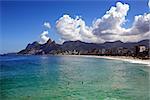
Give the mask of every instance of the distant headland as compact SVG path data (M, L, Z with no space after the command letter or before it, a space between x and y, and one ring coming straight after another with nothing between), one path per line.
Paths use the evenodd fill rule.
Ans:
M3 54L6 55L15 55L13 54L22 55L89 55L106 56L125 56L137 58L144 59L150 59L150 45L149 47L150 40L148 39L137 42L126 42L126 43L119 41L112 42L98 43L88 43L77 40L78 41L67 41L62 44L58 44L53 41L50 38L46 43L42 44L36 41L30 44L30 43L28 44L26 48L16 53Z

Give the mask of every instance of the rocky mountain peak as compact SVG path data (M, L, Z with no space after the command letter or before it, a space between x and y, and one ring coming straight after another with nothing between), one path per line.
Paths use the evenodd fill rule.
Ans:
M52 41L49 37L49 40L45 43L47 44L51 44L52 42Z

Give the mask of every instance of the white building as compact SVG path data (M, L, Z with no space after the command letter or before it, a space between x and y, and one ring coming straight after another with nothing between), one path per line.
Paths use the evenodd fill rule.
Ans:
M144 46L139 46L139 52L142 52L146 50L146 47Z

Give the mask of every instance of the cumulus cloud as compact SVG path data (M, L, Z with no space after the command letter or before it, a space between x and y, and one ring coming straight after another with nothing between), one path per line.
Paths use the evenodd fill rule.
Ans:
M148 14L144 13L146 14L142 15L135 16L134 21L134 22L131 28L127 29L126 30L123 34L125 36L131 37L130 36L135 37L135 39L130 39L133 41L138 41L144 39L150 39L150 13Z
M56 23L56 28L58 32L61 36L61 39L62 41L67 40L73 40L71 41L77 40L88 41L86 42L91 41L91 42L95 41L95 42L97 41L97 37L95 37L92 33L92 28L89 27L85 25L85 22L78 16L75 17L77 18L72 18L68 15L63 15Z
M126 20L125 21L125 17L127 14L128 9L129 11L129 6L127 4L123 4L119 2L116 4L116 7L110 7L112 8L108 11L106 13L102 18L96 20L96 21L93 26L93 30L94 34L99 35L107 33L109 33L110 29L113 33L118 33L118 31L122 30L121 24L122 26L123 22L124 24ZM99 34L100 33L102 34Z
M125 29L121 27L126 21L125 18L129 9L129 5L125 4L123 4L120 2L119 1L116 5L116 7L111 7L109 11L107 11L105 15L103 17L96 20L93 25L93 32L92 30L93 34L94 34L99 37L100 37L106 41L111 41L115 40L113 39L118 40L117 37L125 31Z
M124 4L120 2L117 2L115 8L114 6L109 9L105 14L105 15L93 22L93 25L89 27L89 26L86 25L84 20L81 18L77 16L76 18L72 18L68 15L63 15L56 23L56 28L61 37L62 40L79 40L87 42L95 42L99 43L107 41L113 41L120 40L124 42L131 41L137 41L150 38L150 29L149 25L150 21L150 15L149 13L147 14L135 16L133 24L130 28L127 29L122 26L126 23L126 18L128 10L129 10L129 6L128 4Z
M138 35L138 34L150 32L150 14L148 14L144 13L146 14L142 15L135 16L133 26L126 31L127 34L130 35Z
M48 31L43 31L40 36L41 40L39 43L42 44L46 43L49 39L48 35Z
M49 22L44 22L43 26L46 28L50 29L51 27L51 26Z
M51 26L49 22L44 22L43 26L47 29L46 30L42 32L40 36L40 40L39 43L42 44L46 43L50 38L49 39L48 32L49 34L48 29L52 28L51 27Z

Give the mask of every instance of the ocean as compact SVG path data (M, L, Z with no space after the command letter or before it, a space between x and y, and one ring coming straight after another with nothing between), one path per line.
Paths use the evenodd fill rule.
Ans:
M150 68L145 65L141 64L135 64L123 61L114 60L99 58L78 57L66 56L0 56L0 96L1 100L149 100L150 98L149 93L150 95L150 80L149 76L150 72Z

